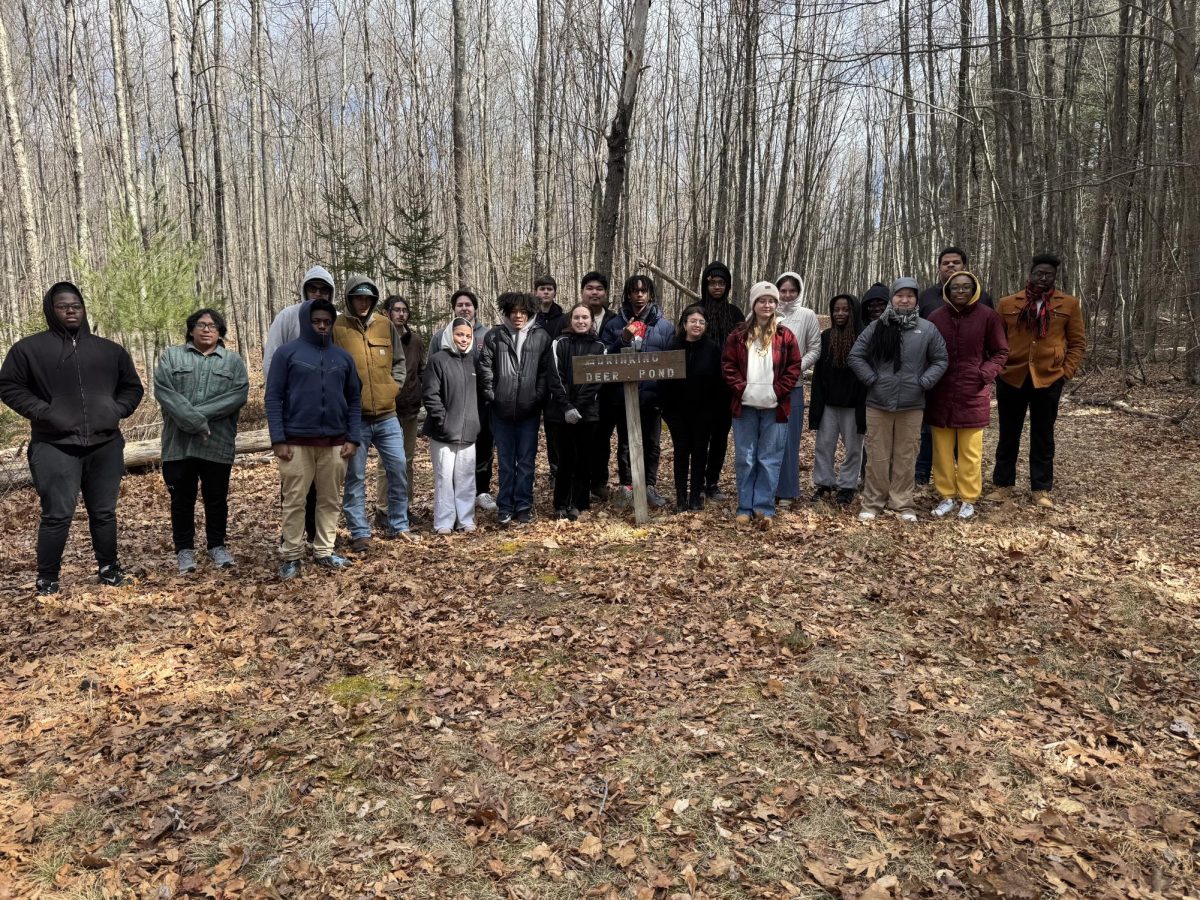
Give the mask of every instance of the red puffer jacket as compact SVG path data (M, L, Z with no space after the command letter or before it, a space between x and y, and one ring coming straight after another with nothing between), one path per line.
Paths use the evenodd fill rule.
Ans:
M776 408L776 422L787 422L790 414L791 393L802 377L802 355L794 334L785 326L779 324L772 341L773 387L778 404ZM741 398L747 385L748 349L746 342L746 324L742 323L731 333L726 341L722 355L721 366L723 378L732 391L731 409L733 417L740 417L742 410Z
M949 361L945 374L927 394L925 421L930 427L949 428L984 428L989 424L991 385L1003 370L1009 354L1009 350L1003 318L990 308L973 301L960 312L947 303L929 315L928 321L938 329L946 345Z

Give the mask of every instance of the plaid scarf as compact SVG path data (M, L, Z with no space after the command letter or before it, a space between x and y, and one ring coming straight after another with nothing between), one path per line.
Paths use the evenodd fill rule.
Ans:
M1045 289L1027 282L1025 287L1026 301L1018 316L1018 323L1021 327L1033 331L1036 339L1043 339L1047 336L1050 322L1050 301L1053 291L1053 286Z

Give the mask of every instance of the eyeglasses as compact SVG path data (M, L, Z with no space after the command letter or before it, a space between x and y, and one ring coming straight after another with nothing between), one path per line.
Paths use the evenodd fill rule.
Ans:
M80 304L55 304L53 307L54 310L60 312L78 312L82 311L84 307Z
M211 331L218 331L220 327L216 324L211 322L197 322L193 327L194 330Z

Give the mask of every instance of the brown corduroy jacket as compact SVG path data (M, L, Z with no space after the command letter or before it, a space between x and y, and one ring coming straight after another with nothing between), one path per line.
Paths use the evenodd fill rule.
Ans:
M1073 378L1082 362L1086 344L1085 330L1080 304L1077 298L1055 290L1050 297L1050 324L1046 337L1038 341L1032 330L1022 327L1017 321L1025 302L1025 291L1001 298L996 309L1004 321L1009 347L1007 363L1000 377L1013 387L1021 387L1028 372L1035 388L1047 387L1062 377Z

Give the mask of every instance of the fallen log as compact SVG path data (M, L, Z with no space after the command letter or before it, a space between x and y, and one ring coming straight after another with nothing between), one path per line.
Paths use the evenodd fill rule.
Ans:
M5 453L5 458L0 458L0 489L6 490L28 485L32 482L23 448ZM125 470L130 471L157 464L161 461L161 438L126 443L124 450ZM235 445L237 454L248 454L259 453L269 450L271 446L268 429L239 432Z
M637 260L639 268L643 268L647 269L664 281L665 281L690 298L697 301L701 299L698 292L686 286L678 280L663 270L646 257L642 257Z
M1138 417L1168 422L1175 425L1180 425L1188 416L1194 407L1179 415L1171 415L1135 407L1122 400L1099 398L1083 398L1072 395L1070 402L1082 405L1104 408L1108 408Z

